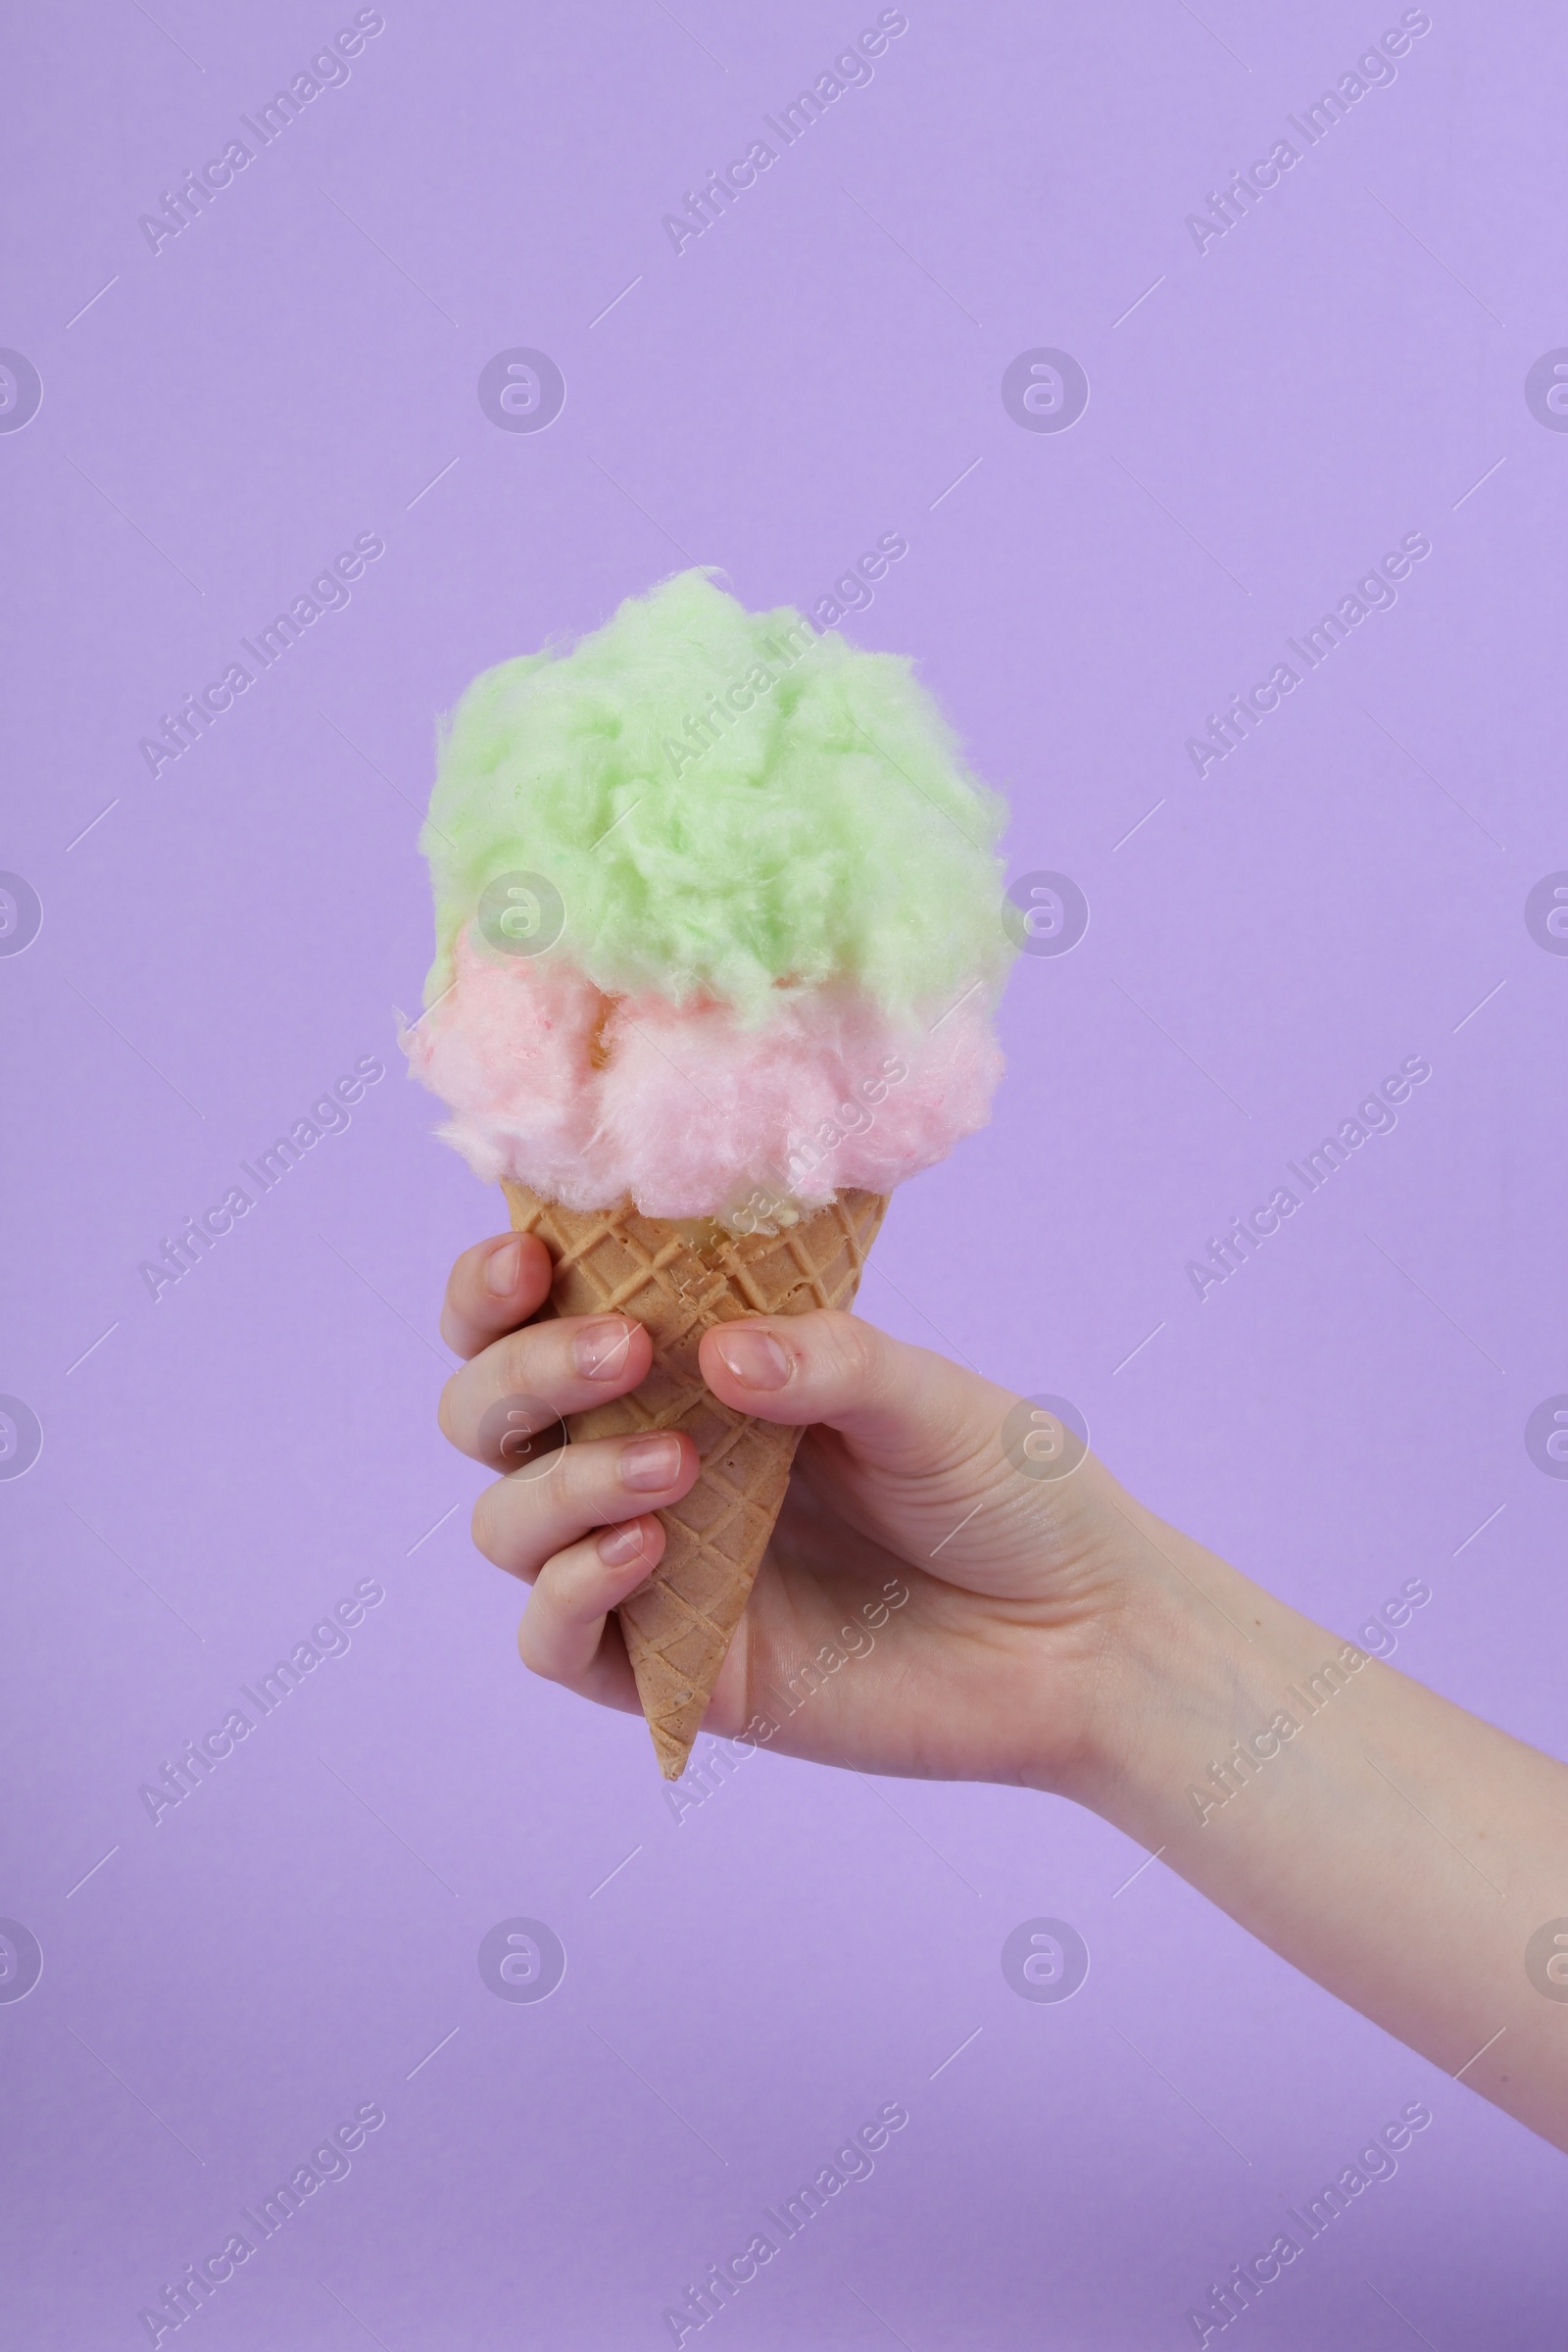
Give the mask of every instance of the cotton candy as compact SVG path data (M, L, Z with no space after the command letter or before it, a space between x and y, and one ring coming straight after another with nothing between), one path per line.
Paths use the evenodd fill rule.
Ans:
M897 1021L847 990L789 1000L770 1023L749 1030L718 1002L679 1007L655 995L610 999L565 961L494 957L465 932L455 945L455 984L404 1037L414 1072L448 1103L452 1116L440 1131L487 1182L508 1176L572 1208L597 1208L630 1197L645 1213L680 1219L733 1214L756 1193L773 1200L817 1206L846 1186L883 1192L944 1156L956 1139L984 1124L1002 1061L978 995Z
M402 1034L413 1071L449 1105L442 1133L488 1182L506 1175L573 1209L634 1204L660 1218L792 1216L853 1187L886 1193L984 1123L1002 1065L991 1023L1012 949L1002 919L1001 799L970 775L953 732L904 658L862 652L786 610L752 615L702 571L688 571L626 603L579 644L505 661L469 687L445 733L421 845L431 867L438 943L421 1016Z
M627 603L569 653L523 656L485 672L464 696L445 738L420 846L431 864L438 941L425 1003L450 984L453 944L491 880L512 870L544 877L564 910L561 949L607 993L658 992L680 1004L710 994L752 1023L773 1016L779 995L848 982L895 1015L980 977L998 985L1011 956L999 916L1003 883L995 853L1004 804L969 774L952 731L904 658L859 651L788 610L753 615L700 571L689 571Z

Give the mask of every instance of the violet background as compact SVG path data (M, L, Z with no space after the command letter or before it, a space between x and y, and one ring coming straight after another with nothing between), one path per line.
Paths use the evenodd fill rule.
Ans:
M933 5L716 226L676 257L660 220L876 18L874 7L387 5L385 32L156 258L136 221L353 17L350 7L71 6L12 24L4 341L40 369L42 410L1 445L13 681L0 858L41 896L41 934L1 965L7 1201L0 1384L41 1418L42 1457L0 1491L9 1630L2 1910L41 1939L42 1982L0 2015L8 2101L6 2341L78 2347L146 2342L138 2315L365 2100L386 2126L201 2312L208 2349L664 2344L661 2314L891 2099L909 2127L711 2326L734 2347L1069 2347L1191 2342L1184 2312L1411 2099L1434 2124L1244 2320L1256 2347L1556 2346L1567 2281L1562 2158L1246 1937L1121 1836L1064 1803L999 1788L871 1783L760 1754L677 1823L640 1729L527 1680L513 1649L520 1592L470 1551L466 1517L482 1477L438 1438L436 1306L452 1255L501 1221L396 1063L392 1005L416 1000L430 926L414 838L439 714L482 665L600 619L689 556L724 566L747 604L810 603L883 531L910 542L849 633L913 655L1012 809L1010 871L1066 870L1094 910L1072 955L1019 959L1004 1011L1009 1069L992 1129L898 1195L860 1301L878 1324L1079 1404L1107 1462L1146 1500L1347 1635L1412 1575L1434 1588L1396 1662L1527 1739L1563 1751L1564 1486L1526 1455L1526 1415L1563 1388L1562 961L1526 931L1526 892L1568 858L1559 764L1565 439L1526 408L1526 369L1565 340L1559 11L1434 0L1431 33L1238 227L1200 256L1183 221L1400 16L1394 5ZM1412 1054L1433 1079L1242 1274L1198 1302L1183 1264ZM1433 555L1246 746L1200 781L1183 742L1410 530ZM363 531L387 554L192 751L150 778L137 743ZM136 1269L363 1054L389 1078L156 1306ZM152 1826L137 1790L363 1578L387 1599L191 1798ZM1083 1990L1059 2006L1019 2000L999 1967L1006 1934L1039 1914L1070 1920L1093 1953ZM480 1936L515 1914L550 1923L569 1965L545 2003L495 1999L475 1967ZM474 396L484 363L518 344L556 359L568 398L547 432L497 431ZM1074 354L1093 393L1070 432L1021 431L998 393L1006 364L1040 344Z

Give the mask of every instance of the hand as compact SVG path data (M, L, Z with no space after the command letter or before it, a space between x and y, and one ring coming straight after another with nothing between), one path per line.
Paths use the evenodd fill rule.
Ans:
M1128 1528L1155 1525L1068 1436L1070 1475L1044 1479L1006 1458L1002 1429L1019 1401L1005 1390L843 1312L731 1322L706 1334L699 1356L707 1386L725 1402L760 1419L806 1428L780 1520L712 1696L707 1728L805 1756L882 1773L1073 1786L1086 1775L1114 1623L1129 1599ZM658 1565L665 1539L656 1511L689 1492L700 1468L691 1439L672 1434L596 1440L552 1450L484 1491L473 1513L474 1542L488 1558L535 1587L518 1637L524 1663L591 1699L636 1712L636 1688L612 1611ZM529 1398L529 1429L635 1390L652 1363L648 1333L626 1316L527 1321L549 1296L551 1261L536 1237L504 1236L473 1247L458 1260L448 1285L442 1334L469 1361L446 1386L441 1426L461 1450L501 1467L490 1430L503 1399Z
M732 1407L806 1430L778 1525L707 1717L710 1730L873 1773L999 1780L1053 1789L1087 1802L1312 1977L1559 2145L1568 2149L1568 2018L1546 1959L1568 1936L1568 1772L1311 1622L1139 1505L1073 1441L1064 1477L1043 1476L1002 1430L1020 1405L1006 1391L841 1312L734 1321L706 1335L700 1357L707 1386ZM659 1562L664 1538L655 1512L690 1490L700 1465L689 1438L599 1439L543 1455L484 1492L473 1515L479 1548L535 1587L518 1637L525 1663L585 1696L636 1711L632 1671L610 1612ZM552 1268L537 1239L507 1235L465 1252L450 1280L442 1331L468 1360L444 1392L442 1426L466 1452L503 1464L484 1433L508 1398L532 1397L532 1428L635 1389L652 1361L648 1333L625 1317L527 1322L548 1298Z

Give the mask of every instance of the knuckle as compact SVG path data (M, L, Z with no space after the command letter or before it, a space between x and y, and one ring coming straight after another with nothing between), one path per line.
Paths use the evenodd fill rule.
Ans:
M596 1508L608 1483L607 1455L614 1451L615 1441L590 1440L564 1443L548 1455L536 1485L552 1513L561 1522L581 1518L585 1510Z
M539 1335L531 1326L506 1335L498 1346L498 1368L503 1391L518 1390L526 1387L530 1378L537 1380L540 1368Z
M599 1567L590 1539L558 1556L555 1562L554 1597L563 1614L574 1618L591 1618L598 1605L596 1571Z
M825 1310L819 1320L825 1327L827 1365L836 1383L858 1391L872 1388L880 1379L884 1365L880 1337L872 1326L843 1309Z
M498 1523L496 1499L502 1481L481 1492L474 1504L470 1519L471 1540L481 1555L499 1564L500 1529Z
M522 1616L522 1623L517 1630L517 1654L531 1675L541 1675L543 1682L554 1682L559 1679L550 1670L546 1648L538 1638L538 1629L534 1620L535 1601L530 1601Z
M477 1550L501 1569L511 1563L514 1547L508 1525L508 1496L505 1480L497 1480L493 1487L487 1487L472 1510L469 1529Z
M464 1252L454 1263L444 1292L440 1319L442 1335L451 1345L451 1335L464 1329L473 1322L479 1309L480 1280L475 1250Z
M517 1640L518 1654L523 1665L532 1673L545 1679L556 1680L545 1660L533 1622L534 1609L531 1603L519 1626Z

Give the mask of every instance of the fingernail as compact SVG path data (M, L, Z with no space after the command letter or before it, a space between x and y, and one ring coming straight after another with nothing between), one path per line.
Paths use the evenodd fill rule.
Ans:
M618 1464L620 1482L625 1488L635 1491L656 1491L669 1486L680 1472L681 1450L678 1438L664 1433L635 1440L622 1446Z
M519 1271L521 1244L520 1237L511 1241L493 1252L485 1264L484 1275L486 1287L494 1296L509 1295L515 1287Z
M761 1391L774 1391L783 1387L790 1377L791 1361L786 1351L772 1335L760 1329L741 1327L726 1329L715 1341L716 1348L727 1369L740 1385Z
M623 1566L642 1556L645 1549L642 1523L638 1520L603 1532L598 1539L597 1549L602 1562L610 1567Z
M609 1379L623 1368L632 1328L624 1318L611 1317L584 1325L573 1335L572 1349L574 1365L580 1375L589 1379Z

